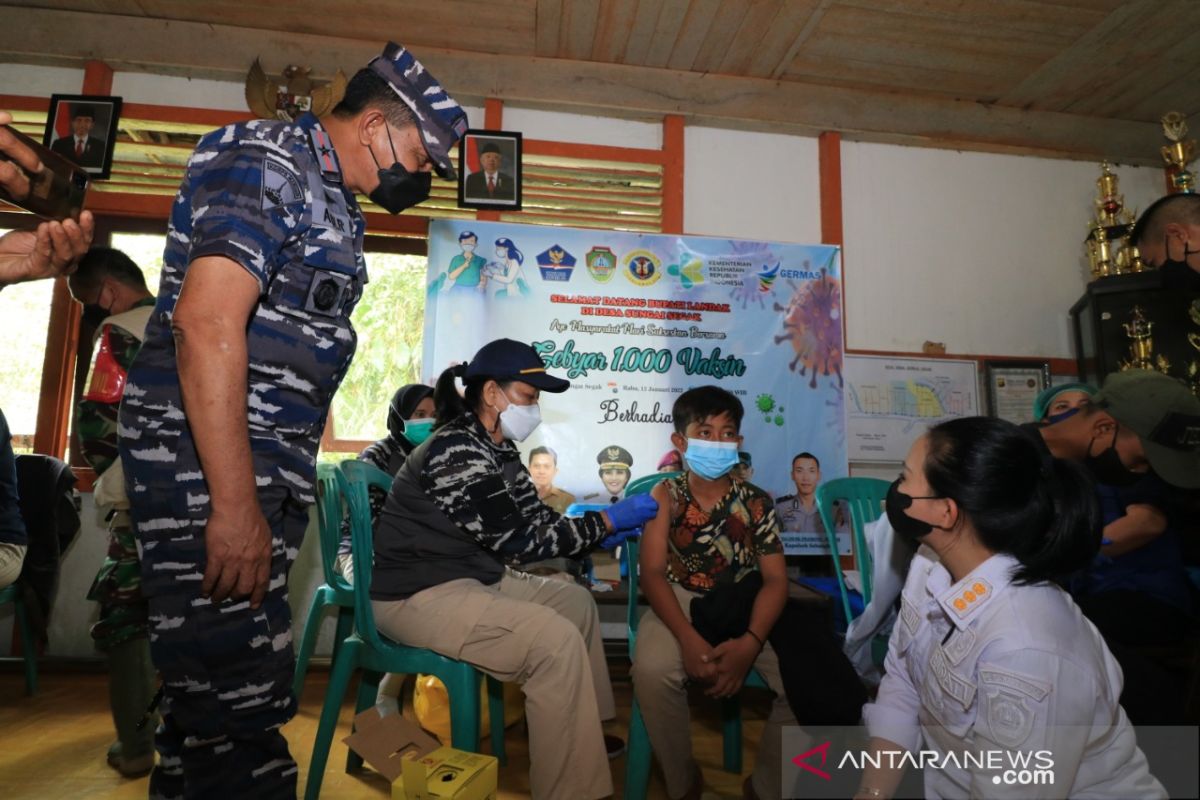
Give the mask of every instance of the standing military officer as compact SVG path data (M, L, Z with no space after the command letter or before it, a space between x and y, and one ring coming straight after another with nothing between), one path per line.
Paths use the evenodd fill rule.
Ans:
M143 549L143 589L150 604L151 648L165 687L164 713L156 744L161 758L151 778L152 797L294 798L297 768L279 728L294 715L292 633L286 587L288 570L299 548L314 498L315 456L331 399L347 369L357 341L349 317L367 279L362 253L364 224L354 193L363 193L392 214L428 198L431 170L453 178L449 150L467 129L466 115L413 56L399 45L392 44L353 77L342 100L327 117L303 116L295 122L255 121L226 127L203 138L192 157L173 209L158 300L143 346L130 372L120 416L121 445L135 528Z

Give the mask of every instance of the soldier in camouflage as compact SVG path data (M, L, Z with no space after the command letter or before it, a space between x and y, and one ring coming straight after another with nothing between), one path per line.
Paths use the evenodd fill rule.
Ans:
M453 178L449 150L467 129L466 115L409 52L391 43L382 54L351 79L344 98L328 116L234 124L203 137L191 158L173 209L158 300L128 382L120 414L120 444L135 530L143 551L143 591L149 601L152 655L164 681L163 720L155 741L161 758L150 779L152 797L294 798L297 768L279 728L294 715L296 700L290 690L294 662L287 581L314 503L315 456L331 399L349 365L357 340L349 318L367 280L363 253L364 221L354 194L363 193L392 214L428 198L431 171Z
M100 604L100 616L90 632L98 647L108 655L110 705L118 740L108 750L107 762L126 777L148 773L154 764L153 726L137 727L153 696L157 677L150 659L146 602L141 592L140 563L130 522L123 473L118 454L118 410L129 370L139 349L154 303L141 270L124 252L99 246L89 251L67 282L73 298L83 306L83 322L94 331L91 363L82 395L75 404L75 429L84 458L98 475L92 491L100 522L109 532L108 552L87 596Z
M615 715L596 606L589 592L577 584L515 572L505 564L585 554L598 545L613 547L657 512L657 503L647 495L636 496L576 519L562 517L542 502L514 444L527 438L540 421L539 392L564 392L570 382L547 374L541 358L529 344L501 338L482 347L469 364L445 370L435 388L436 427L433 436L415 449L397 475L376 528L371 593L378 628L395 640L468 662L502 681L522 683L530 735L530 784L533 798L589 800L613 793L606 753L616 755L624 743L603 734L600 722ZM466 396L460 398L455 383L462 377Z

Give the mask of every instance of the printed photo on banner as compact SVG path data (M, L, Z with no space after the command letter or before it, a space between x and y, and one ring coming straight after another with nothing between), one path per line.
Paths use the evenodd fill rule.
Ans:
M56 94L51 97L43 139L43 144L82 168L95 179L107 179L110 175L122 101L120 97L92 95L70 95Z
M743 403L743 443L733 477L754 484L777 499L793 497L799 535L785 537L790 553L828 554L828 540L813 518L812 494L821 482L848 475L843 400L840 252L835 247L538 226L470 220L434 220L430 222L423 370L429 379L497 337L509 337L532 344L549 371L572 382L569 392L540 398L542 423L520 447L540 495L555 506L612 504L637 480L686 468L671 440L673 403L686 389L712 384L730 390ZM802 452L811 455L804 478L793 475L793 463ZM833 525L839 534L847 523L840 519Z
M462 207L481 209L520 210L522 202L522 135L518 132L479 130L468 130L460 144L459 163L458 205Z

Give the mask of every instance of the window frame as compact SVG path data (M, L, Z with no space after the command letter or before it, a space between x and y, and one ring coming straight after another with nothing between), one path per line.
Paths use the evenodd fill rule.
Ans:
M80 309L70 296L63 277L55 280L39 396L37 422L33 440L34 451L63 458L67 455L71 413L78 381ZM550 155L589 160L610 160L662 166L660 230L664 233L683 233L683 116L669 115L663 118L663 144L661 149L605 146L530 139L525 142L529 155ZM117 191L92 191L86 204L96 217L95 244L107 245L114 233L166 233L173 197ZM363 248L376 252L426 254L429 216L365 212L369 233ZM215 128L252 118L251 113L188 107L126 103L121 114L128 119L207 124ZM358 453L371 442L337 437L335 416L330 408L320 446L323 451ZM0 94L0 108L22 111L49 112L49 98ZM503 101L492 98L485 100L485 127L502 128ZM32 222L32 216L0 203L0 220L11 218L15 227ZM95 478L94 471L85 466L74 466L81 490L90 491ZM499 221L501 212L478 211L475 219ZM523 222L521 212L503 214L506 221Z

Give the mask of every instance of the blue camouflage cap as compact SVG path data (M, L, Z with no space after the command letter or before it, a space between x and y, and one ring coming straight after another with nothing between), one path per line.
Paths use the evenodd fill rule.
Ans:
M387 82L392 89L409 107L417 118L427 152L434 164L436 173L444 179L454 180L457 176L448 152L469 128L466 114L455 100L447 94L440 84L406 48L390 41L381 55L373 59L367 66Z

